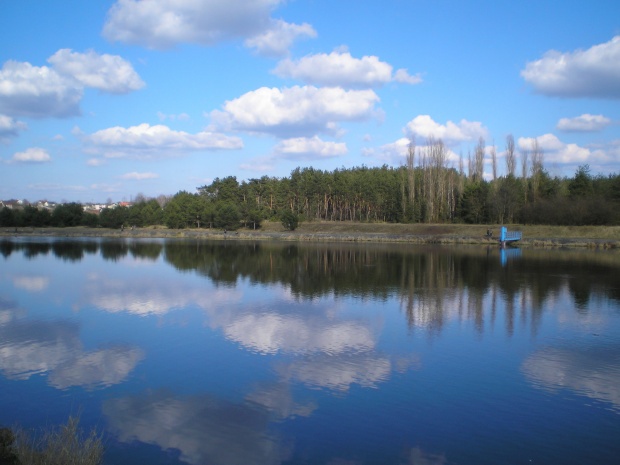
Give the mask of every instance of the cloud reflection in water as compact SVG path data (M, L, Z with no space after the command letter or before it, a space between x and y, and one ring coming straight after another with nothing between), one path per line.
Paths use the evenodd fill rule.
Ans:
M234 465L259 465L279 464L289 456L290 448L283 441L269 432L268 428L270 419L268 411L250 403L234 403L207 395L184 397L176 397L171 393L163 391L149 391L141 395L105 401L102 412L108 417L112 430L118 433L119 439L124 442L135 440L157 445L164 449L178 449L181 454L181 459L191 464Z
M0 324L0 370L8 379L25 380L36 374L48 373L48 384L59 389L65 389L71 386L83 386L91 389L107 387L124 381L128 375L144 357L143 351L139 348L127 345L119 345L101 348L85 353L79 337L79 325L73 322L60 320L56 321L30 321L17 318L7 318L5 323Z
M564 388L570 389L575 393L612 404L615 411L620 414L620 347L599 347L595 346L584 348L579 347L559 348L548 347L536 351L525 360L522 366L522 370L528 380L532 382L535 387L554 390Z

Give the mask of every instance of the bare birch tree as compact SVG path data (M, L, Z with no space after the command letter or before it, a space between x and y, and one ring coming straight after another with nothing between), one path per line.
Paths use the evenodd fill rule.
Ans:
M484 161L484 157L485 141L481 136L475 149L474 158L475 156L474 165L475 163L474 170L474 181L480 181L483 179Z
M515 143L513 135L509 134L506 138L506 156L507 174L514 176L516 169L516 162Z
M526 149L521 149L521 161L522 177L524 196L524 200L527 201L527 181L528 165L529 151Z
M415 165L415 153L416 149L415 136L412 135L408 146L407 159L408 183L408 189L409 187L408 195L410 203L413 205L415 198L415 175L414 171Z
M540 187L541 176L543 171L543 164L544 152L540 146L538 142L537 138L533 138L531 156L532 185L533 191L536 197L541 193L539 191Z
M495 144L493 143L491 147L490 153L492 165L492 173L493 181L497 181L497 153Z

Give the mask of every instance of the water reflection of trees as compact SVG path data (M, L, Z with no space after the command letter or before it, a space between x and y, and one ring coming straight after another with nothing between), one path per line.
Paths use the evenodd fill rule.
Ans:
M51 252L58 258L75 261L81 259L85 253L100 253L105 260L118 260L130 254L134 257L155 260L161 257L178 270L195 272L210 279L213 283L230 286L243 279L255 284L283 284L299 299L311 299L328 295L384 300L394 297L399 298L410 327L423 326L431 330L440 330L449 316L453 315L473 321L475 328L482 332L486 319L494 320L500 303L504 311L504 320L508 334L513 332L516 320L528 320L534 329L540 320L545 303L567 292L571 297L578 312L587 312L591 299L608 298L620 301L620 290L615 283L618 269L618 254L611 252L596 253L589 251L524 250L521 257L502 264L498 248L456 248L383 245L329 244L295 244L212 241L120 241L116 240L84 241L59 240L47 242L23 242L1 241L0 251L6 257L19 250L28 258Z

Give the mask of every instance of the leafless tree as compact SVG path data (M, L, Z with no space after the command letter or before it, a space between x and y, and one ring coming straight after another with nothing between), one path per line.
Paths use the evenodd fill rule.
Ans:
M474 164L475 164L474 169L474 181L481 181L483 178L484 163L484 159L485 141L481 136L475 149L475 153L474 155L475 159Z
M414 173L415 163L415 153L416 149L415 136L412 135L408 146L407 159L408 183L409 190L408 194L410 203L413 204L415 199L415 177Z
M526 149L521 149L521 159L522 177L524 196L524 200L528 201L527 200L527 181L528 165L529 151Z
M543 171L543 165L544 151L540 146L536 137L532 142L532 148L531 153L532 163L531 167L532 175L532 186L534 194L537 196L541 193L539 191L541 178Z
M509 134L506 138L506 154L507 174L514 176L516 168L516 162L515 143L513 135Z
M497 181L497 153L495 144L493 143L491 147L490 153L492 164L492 171L493 181Z

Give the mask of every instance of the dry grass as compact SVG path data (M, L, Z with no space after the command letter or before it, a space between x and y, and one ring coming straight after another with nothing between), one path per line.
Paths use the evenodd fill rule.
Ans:
M16 438L12 449L17 459L17 463L23 465L98 465L102 463L104 451L102 437L96 430L92 430L89 434L85 434L79 427L79 417L70 416L66 424L42 432L36 435L19 429L15 434Z
M396 242L458 244L484 244L497 243L500 231L500 225L430 224L400 224L314 221L301 223L298 229L292 232L285 231L280 222L265 221L259 230L242 229L225 235L223 231L212 229L188 229L172 230L160 226L121 231L101 228L23 228L16 233L12 230L0 229L0 236L36 235L66 237L189 238L219 239L308 241ZM519 243L524 246L543 247L569 246L574 247L620 248L620 226L554 226L506 225L510 231L523 231L523 240ZM493 230L493 237L490 241L486 236L487 229Z

